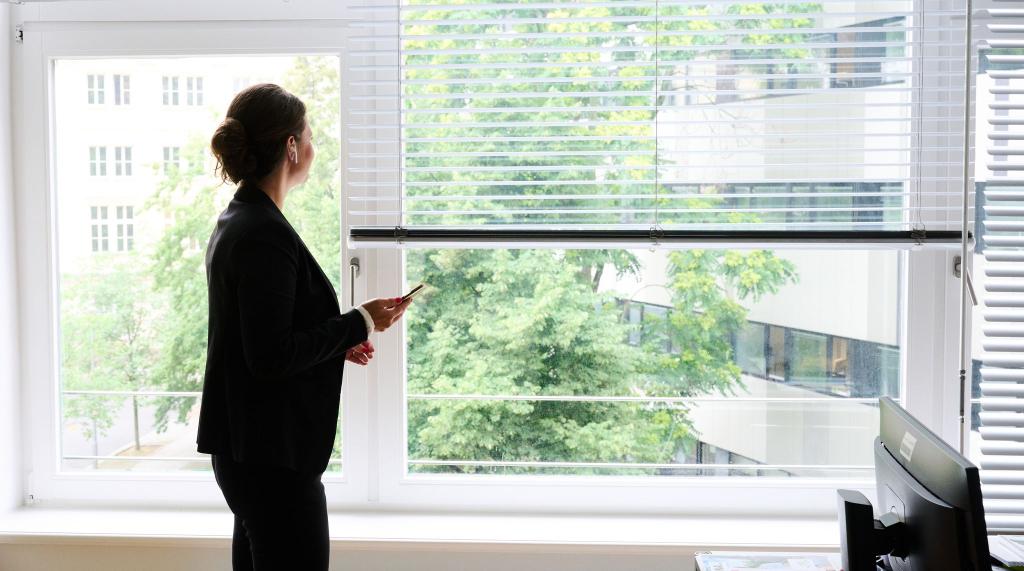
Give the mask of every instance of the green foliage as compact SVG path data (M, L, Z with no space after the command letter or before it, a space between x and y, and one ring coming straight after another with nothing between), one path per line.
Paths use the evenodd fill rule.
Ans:
M690 81L683 66L696 58L710 62L714 74L764 76L765 70L736 60L778 57L800 59L811 54L777 47L803 42L807 36L791 31L814 24L802 15L821 11L821 4L661 5L657 25L652 8L577 5L542 11L527 5L497 12L469 4L461 11L411 8L408 18L425 22L406 29L406 83L406 190L416 208L405 218L408 224L644 224L653 208L651 183L656 149L651 93L655 74L654 41L659 43L663 95L682 91L675 79ZM733 359L732 339L745 321L744 299L755 299L796 278L792 266L767 252L677 252L668 268L674 308L663 318L647 317L639 348L625 342L630 331L615 300L597 291L606 267L623 277L643 271L633 254L620 250L542 251L410 251L407 256L408 281L432 284L433 296L416 303L408 314L409 452L411 459L669 462L694 439L684 407L533 400L509 401L421 398L414 395L613 396L686 396L734 390L741 374ZM754 221L714 210L723 189L708 184L689 194L662 184L658 207L678 212L661 218L662 225ZM721 93L703 104L738 98L739 86L720 79L691 85L698 91ZM778 19L731 19L727 16L778 14ZM487 471L453 465L420 469ZM484 64L470 73L457 65ZM678 71L665 70L666 62L677 62ZM615 76L609 81L592 81L599 75Z
M338 66L336 58L316 57L297 57L293 68L286 75L281 86L301 98L307 106L307 120L312 131L316 157L306 183L289 194L285 208L285 213L331 281L336 291L340 292L341 269L340 220L341 197L338 164L340 153L340 143L336 135L339 131L340 105Z
M595 260L624 273L641 269L630 252L531 250L411 250L406 254L410 282L426 282L434 287L407 312L408 333L409 453L412 459L454 460L670 462L678 451L687 449L694 438L684 406L660 407L643 404L532 400L445 399L439 395L582 396L693 396L715 391L727 393L740 383L740 372L733 359L732 338L745 321L746 311L731 291L750 298L768 293L796 277L791 264L761 250L747 253L691 251L671 253L669 272L675 307L667 318L644 323L644 341L638 348L625 343L630 330L615 299L594 289ZM490 469L473 466L429 467L422 470L484 472ZM680 350L666 350L666 342Z
M205 363L208 314L204 261L206 240L211 234L217 211L217 187L209 184L205 145L196 137L183 151L184 166L173 170L164 177L145 207L147 211L160 213L172 222L164 231L155 245L148 268L156 299L163 300L166 306L159 332L160 351L152 376L152 384L168 391L201 391ZM198 400L194 397L173 397L159 399L156 414L157 430L165 430L172 414L180 424Z
M154 340L155 332L150 316L153 310L146 295L145 276L138 271L138 258L130 253L116 254L97 254L82 271L62 276L61 283L61 369L64 389L70 391L100 390L105 391L137 390L147 386L151 373L150 366L155 356ZM101 433L109 429L114 419L113 414L123 405L125 398L117 396L68 395L63 402L64 418L78 418L91 420L85 429L85 437L92 437L93 427Z
M624 344L629 326L621 322L617 304L611 296L593 291L592 279L566 258L580 259L579 253L550 250L410 250L407 260L411 281L423 281L435 287L407 313L409 341L409 394L414 395L460 394L465 395L562 396L624 395L632 392L637 370L648 356L642 350ZM412 458L550 461L613 461L629 458L639 461L656 461L672 454L677 440L686 434L685 419L664 410L654 414L633 404L528 400L426 400L412 396L409 408L409 445Z

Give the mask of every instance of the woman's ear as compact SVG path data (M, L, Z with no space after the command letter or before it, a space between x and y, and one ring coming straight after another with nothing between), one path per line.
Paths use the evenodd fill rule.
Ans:
M296 140L294 136L290 136L286 143L288 159L293 163L296 164L298 163L298 158L297 145Z

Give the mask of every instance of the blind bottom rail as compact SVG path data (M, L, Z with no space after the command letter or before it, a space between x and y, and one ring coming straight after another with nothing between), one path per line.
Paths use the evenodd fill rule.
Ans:
M608 229L496 227L492 228L352 227L349 233L351 241L358 245L384 245L388 244L433 245L440 243L473 245L478 243L571 244L635 244L639 245L664 244L719 244L757 246L765 244L782 245L788 244L797 245L829 244L842 245L883 245L893 247L912 247L922 245L951 247L960 244L962 236L961 231L947 231L902 230L894 231L814 230L687 230L654 228L640 229Z

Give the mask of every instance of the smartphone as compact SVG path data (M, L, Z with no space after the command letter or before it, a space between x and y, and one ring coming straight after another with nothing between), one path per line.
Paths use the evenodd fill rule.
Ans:
M403 303L419 294L425 288L425 284L421 283L416 286L402 297L400 303Z

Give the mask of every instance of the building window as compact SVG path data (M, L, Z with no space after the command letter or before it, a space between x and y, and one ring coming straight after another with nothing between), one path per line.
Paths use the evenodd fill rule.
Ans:
M114 89L114 105L130 105L130 75L113 75Z
M90 176L106 176L107 172L106 161L106 147L89 147L90 167Z
M109 238L107 222L108 218L108 207L104 206L92 206L90 209L91 227L92 247L92 252L104 252L109 251Z
M104 104L104 90L104 75L99 75L90 74L87 76L88 94L88 104Z
M163 172L165 175L174 172L180 168L180 147L175 146L165 147L163 149Z
M116 206L116 227L117 251L129 251L133 249L134 239L133 206Z
M124 146L122 147L114 147L115 157L115 176L132 176L132 147L128 146Z
M203 105L203 77L186 77L186 83L187 105L194 106L199 106Z
M163 97L162 101L164 106L173 105L179 105L179 78L174 76L163 76L162 81Z
M856 31L843 31L831 34L823 34L815 40L825 43L832 43L837 46L829 50L833 62L829 64L831 75L829 86L833 88L860 88L871 87L900 82L900 77L892 73L901 71L898 64L890 63L903 55L906 32L902 30L906 23L906 18L901 16L884 19L857 23L854 27ZM865 31L876 27L878 31Z

